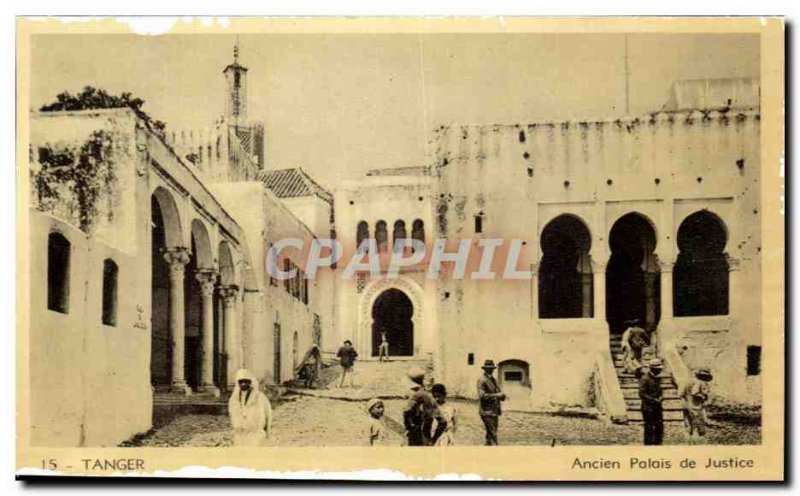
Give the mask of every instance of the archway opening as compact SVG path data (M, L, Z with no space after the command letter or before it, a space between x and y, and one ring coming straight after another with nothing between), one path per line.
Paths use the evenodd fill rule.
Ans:
M539 318L591 318L593 314L593 277L589 253L590 247L590 234L584 223L572 215L562 215L549 222L542 233L541 242L543 255L540 268L539 281Z
M708 211L701 211L691 215L682 222L677 233L679 252L674 270L674 282L673 289L674 313L676 317L693 316L727 315L729 311L729 267L724 251L727 237L724 225L720 219Z
M606 305L607 319L612 333L624 332L626 320L638 319L643 327L651 331L656 328L660 314L660 275L654 252L656 244L656 234L649 221L639 214L631 213L620 218L612 227L609 239L611 254L607 269L606 294Z
M382 330L385 331L389 345L389 356L414 356L413 304L407 295L399 289L392 288L386 290L380 294L373 304L372 313L373 322L372 327L372 356L378 356Z
M227 364L229 353L224 347L226 330L224 328L222 315L224 311L224 304L219 295L219 291L214 291L214 317L215 321L214 356L214 373L215 383L220 387L228 385L228 375ZM219 268L219 284L223 286L230 286L236 283L233 258L228 242L221 241L218 248L219 258L218 262Z
M186 382L193 390L197 390L202 384L202 300L200 284L195 276L198 270L197 255L197 244L193 233L191 241L191 259L185 267L184 288L185 334L185 346L184 375Z
M163 257L166 249L166 238L164 218L158 201L154 195L151 199L151 279L152 283L151 298L151 358L150 362L151 384L157 389L163 389L168 388L171 382L172 356L172 348L169 325L169 268Z

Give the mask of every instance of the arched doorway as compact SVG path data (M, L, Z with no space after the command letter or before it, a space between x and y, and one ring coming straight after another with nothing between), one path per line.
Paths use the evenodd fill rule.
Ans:
M680 225L677 235L677 241L679 252L674 270L673 298L674 306L675 317L692 316L727 315L729 311L729 267L724 251L727 240L727 234L723 222L715 215L707 211L701 211L688 216Z
M593 276L589 253L591 241L589 232L584 223L573 215L560 215L546 225L541 236L541 245L543 253L538 281L539 301L539 317L544 319L553 318L591 318L593 314Z
M224 328L222 315L224 311L224 304L218 290L214 292L214 298L215 335L214 344L214 374L215 382L219 387L224 387L229 383L228 378L228 360L231 350L226 350L226 334L228 330ZM221 241L218 246L219 284L224 287L230 286L236 284L235 271L235 266L231 250L227 241Z
M379 348L381 341L381 330L385 329L389 345L389 356L414 356L414 326L412 318L414 313L413 305L409 297L401 290L392 287L382 292L375 301L372 310L372 356L378 356Z
M151 197L151 351L150 364L151 384L158 390L165 390L170 387L172 379L172 350L171 333L169 325L170 299L170 290L169 267L164 257L167 248L181 246L181 227L177 208L171 195L164 188L158 187Z
M656 234L650 222L642 215L635 213L630 213L617 220L611 230L609 242L611 250L611 254L607 269L606 294L606 315L612 333L622 333L625 328L624 321L631 319L640 319L641 325L651 331L656 328L660 314L660 280L659 271L654 252L656 244Z

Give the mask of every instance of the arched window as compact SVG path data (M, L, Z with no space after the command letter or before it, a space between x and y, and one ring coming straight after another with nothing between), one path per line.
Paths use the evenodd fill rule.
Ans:
M118 283L118 266L112 259L105 259L103 266L103 275L102 324L110 326L116 326L117 322Z
M48 309L65 314L69 312L69 292L70 264L71 244L62 234L53 232L48 236L48 260L47 264L48 270Z
M358 223L357 227L356 240L356 247L360 248L363 242L369 238L369 230L368 223L362 220Z
M387 225L385 221L379 220L376 224L375 233L375 237L377 245L378 252L387 252L388 238Z
M421 219L417 219L413 221L412 228L412 239L418 240L424 243L425 240L424 223Z
M677 236L679 253L674 270L673 296L674 300L674 313L675 317L692 316L727 315L729 311L729 268L724 252L727 237L725 227L720 219L708 211L701 211L688 216L680 225Z
M576 217L569 215L561 215L547 224L542 233L541 242L543 255L540 267L539 280L539 317L544 318L591 318L593 313L592 303L593 297L593 276L589 257L590 235L585 225Z
M396 252L397 248L397 241L400 239L407 239L407 234L405 222L402 220L398 220L394 223L393 236L393 248Z

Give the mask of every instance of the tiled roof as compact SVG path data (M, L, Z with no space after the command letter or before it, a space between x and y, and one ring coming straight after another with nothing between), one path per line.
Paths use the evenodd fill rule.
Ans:
M300 168L290 168L292 169L272 170L266 170L261 172L258 177L274 194L280 198L289 198L309 196L317 196L327 202L332 204L333 200L332 194L315 181Z

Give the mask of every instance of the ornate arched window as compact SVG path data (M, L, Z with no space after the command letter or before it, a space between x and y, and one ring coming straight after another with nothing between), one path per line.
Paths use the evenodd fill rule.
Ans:
M688 316L728 315L729 310L729 266L724 252L727 236L724 224L717 216L707 211L700 211L689 216L680 225L677 236L679 252L674 270L673 292L674 304L674 313L675 317Z
M363 242L369 239L369 230L368 223L362 220L358 223L357 227L356 240L356 247L361 248Z
M400 239L407 239L407 234L405 222L402 220L398 220L394 223L393 236L393 249L397 250L397 241Z
M573 215L561 215L547 224L542 233L541 242L543 255L539 275L539 317L544 318L592 318L593 283L591 266L589 257L590 241L590 234L583 222Z
M375 236L378 252L386 252L388 247L388 238L387 225L385 221L379 220L376 224L375 232Z

